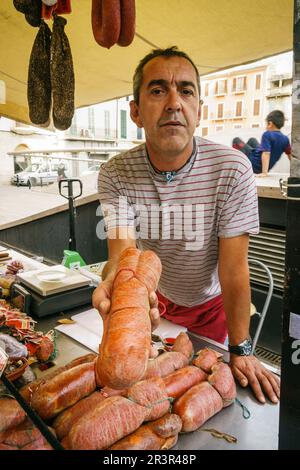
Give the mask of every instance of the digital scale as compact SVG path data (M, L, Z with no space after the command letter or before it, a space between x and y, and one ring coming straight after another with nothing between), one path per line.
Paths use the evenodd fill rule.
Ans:
M25 312L38 317L42 317L87 304L91 304L92 294L95 288L90 279L75 270L71 270L62 265L46 266L39 269L20 273L17 274L17 281L13 286L11 296L11 301L16 307L20 308Z

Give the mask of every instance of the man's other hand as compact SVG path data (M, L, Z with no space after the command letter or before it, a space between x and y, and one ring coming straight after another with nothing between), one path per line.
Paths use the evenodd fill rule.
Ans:
M274 403L278 403L280 395L280 381L278 377L264 367L256 357L252 355L248 356L239 356L231 353L230 358L230 366L234 376L238 381L242 387L250 386L252 389L257 399L262 403L266 402L264 394Z

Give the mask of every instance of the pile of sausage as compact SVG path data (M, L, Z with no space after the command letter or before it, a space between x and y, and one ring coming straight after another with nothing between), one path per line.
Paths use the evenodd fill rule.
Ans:
M36 381L22 388L20 393L38 413L55 431L58 438L66 449L93 449L152 450L169 449L175 445L180 432L190 432L195 430L223 408L233 403L236 395L235 383L228 365L220 361L220 355L211 349L202 349L190 363L193 352L192 344L185 333L181 333L177 338L171 351L165 352L154 359L149 359L145 377L128 388L123 390L106 387L97 388L95 377L96 358L92 353L77 359L63 368L59 369L48 378Z
M135 33L135 0L92 0L92 28L94 37L97 43L103 47L109 48L116 44L124 47L130 45L133 40Z
M180 333L171 349L151 359L151 326L149 314L149 293L156 290L161 272L160 259L151 251L142 252L135 248L127 248L121 255L113 285L111 307L103 326L104 330L98 356L91 354L76 359L44 379L36 380L20 390L23 397L48 425L53 427L59 440L66 449L81 450L88 449L93 450L112 449L133 450L144 449L152 450L169 449L176 444L179 432L190 432L195 430L224 407L233 403L236 395L235 383L229 366L221 361L219 353L206 348L194 355L193 346L187 334Z

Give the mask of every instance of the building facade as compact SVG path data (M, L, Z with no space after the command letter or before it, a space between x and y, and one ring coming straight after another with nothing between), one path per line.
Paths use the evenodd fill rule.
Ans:
M289 130L291 126L292 67L291 53L288 53L253 64L237 67L201 77L201 86L203 103L201 123L198 132L200 136L207 137L214 136L220 133L231 135L252 135L259 137L265 128L265 119L268 113L275 109L281 109L285 114L286 118L285 129Z

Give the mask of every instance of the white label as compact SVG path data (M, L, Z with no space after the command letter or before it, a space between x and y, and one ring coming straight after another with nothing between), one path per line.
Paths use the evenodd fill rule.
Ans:
M290 336L295 339L300 339L300 315L292 312L290 312L289 334Z
M6 367L7 362L8 360L8 356L4 350L0 347L0 378L2 374Z

